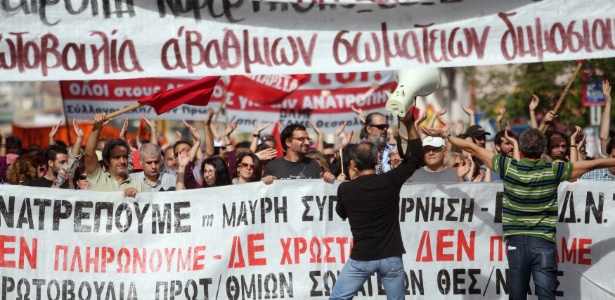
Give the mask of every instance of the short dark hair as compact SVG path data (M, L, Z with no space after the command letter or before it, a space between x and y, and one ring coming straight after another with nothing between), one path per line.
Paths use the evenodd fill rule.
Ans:
M16 147L20 149L22 148L22 141L19 137L15 136L10 136L6 138L6 143L7 145L11 145Z
M179 140L175 142L173 146L173 152L176 157L177 155L177 153L175 153L175 148L180 145L183 144L187 144L190 148L192 147L192 143L188 141L183 140Z
M49 145L43 152L47 161L55 161L58 154L63 154L68 155L68 152L66 148L59 145Z
M508 132L508 136L515 139L516 140L518 140L518 138L516 134L513 131L509 130L503 130L498 132L497 132L494 138L494 144L499 145L497 146L501 145L502 141L502 138L506 139L505 138L505 132Z
M545 136L537 129L533 128L529 128L523 132L520 136L519 143L520 151L524 157L532 159L537 159L541 157L545 150L547 146L547 141Z
M262 172L260 160L257 155L252 152L246 151L245 151L238 154L235 168L236 172L240 169L239 168L244 157L248 156L252 158L254 166L254 169L253 174L251 180L253 182L260 181L262 176Z
M293 133L296 131L307 131L306 127L300 124L290 124L284 128L280 134L283 150L286 151L287 149L286 140L292 137Z
M378 150L377 145L370 141L365 140L357 144L355 150L350 153L351 157L354 162L356 167L358 171L361 171L375 169L376 167L378 156Z
M216 180L213 186L223 186L232 184L230 178L228 168L226 163L221 157L217 156L213 156L204 160L201 165L201 174L203 174L205 170L205 165L211 165L214 167L216 175ZM203 181L203 188L208 187L204 179Z
M116 147L122 147L122 146L126 148L128 155L130 152L130 147L128 143L124 140L120 139L113 139L106 142L102 152L103 163L106 160L110 160L110 152Z

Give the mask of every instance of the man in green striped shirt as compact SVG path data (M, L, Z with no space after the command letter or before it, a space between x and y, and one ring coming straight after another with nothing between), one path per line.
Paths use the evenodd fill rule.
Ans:
M473 143L454 137L442 129L432 128L422 128L423 132L431 136L438 136L448 139L453 144L470 153L482 161L492 170L501 176L504 187L504 198L502 222L504 237L507 243L509 271L508 291L510 299L526 299L531 274L535 285L535 294L541 299L555 299L555 292L558 286L555 236L558 212L557 189L560 182L579 177L584 173L598 168L615 167L615 158L607 158L570 163L562 162L547 163L540 159L547 146L546 138L539 130L531 128L522 133L519 140L519 147L523 158L519 161L495 154Z

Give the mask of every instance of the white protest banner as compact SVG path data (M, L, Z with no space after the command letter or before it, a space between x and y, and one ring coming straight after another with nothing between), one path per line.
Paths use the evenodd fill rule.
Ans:
M380 71L422 66L446 67L615 57L614 23L610 9L612 0L570 1L563 4L557 0L533 1L529 0L455 1L433 1L425 4L374 2L359 5L349 2L330 4L301 1L289 2L233 1L150 1L146 0L80 1L65 0L61 1L3 1L0 10L0 81L112 79L254 74L287 74Z
M346 130L358 132L362 127L360 119L350 106L354 106L363 110L365 115L371 112L385 113L385 106L388 99L386 92L393 92L397 86L392 70L382 72L340 73L332 74L312 74L307 82L291 93L280 104L266 105L261 105L249 98L249 94L236 89L227 93L226 112L228 120L238 120L238 130L249 132L253 130L253 122L257 121L261 124L279 120L283 127L295 122L310 128L310 120L325 133L333 133L346 120Z
M194 81L193 79L149 78L143 79L111 80L76 81L60 81L60 87L62 92L64 111L68 119L92 119L96 113L110 113L134 104L139 99L157 92L172 89ZM144 106L124 114L120 118L140 119L143 112L149 119L194 120L203 121L209 107L218 107L225 93L225 83L219 79L207 106L198 106L183 104L159 116L151 106Z
M0 299L215 299L326 299L351 251L353 243L347 222L340 219L335 212L337 185L326 184L319 180L299 181L277 181L269 186L260 183L164 193L140 193L135 201L123 198L120 192L97 192L47 189L0 185ZM501 183L469 184L412 184L402 187L400 206L400 222L406 253L403 257L407 279L406 295L419 299L507 299L507 265L506 250L501 237ZM564 299L605 299L615 294L612 266L615 262L614 209L615 184L589 182L560 184L558 236L559 285L557 294ZM383 292L377 276L372 276L358 293L358 299L382 298Z

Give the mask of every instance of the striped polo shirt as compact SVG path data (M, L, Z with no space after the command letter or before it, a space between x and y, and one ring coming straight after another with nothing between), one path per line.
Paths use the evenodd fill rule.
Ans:
M572 163L565 163L559 162L547 163L542 160L530 160L523 158L519 162L505 156L494 155L492 162L493 171L499 174L503 181L504 189L504 199L502 217L504 240L513 235L523 235L539 237L555 243L556 225L558 214L558 202L557 193L559 182L569 180L573 167Z

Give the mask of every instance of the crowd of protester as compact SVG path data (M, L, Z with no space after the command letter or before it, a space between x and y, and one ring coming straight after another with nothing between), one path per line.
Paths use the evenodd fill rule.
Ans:
M290 124L279 132L284 153L277 154L275 137L261 134L272 123L262 124L255 123L251 141L232 141L231 136L237 125L236 121L228 123L223 131L219 131L211 108L204 119L204 139L196 127L184 122L190 136L183 138L179 132L177 142L164 148L159 147L156 123L142 116L150 131L151 140L147 141L136 140L134 145L126 141L129 121L125 120L119 138L110 140L99 139L102 128L110 123L105 114L95 115L93 129L86 140L85 148L81 147L85 135L74 120L72 125L76 138L72 146L54 139L60 124L49 132L50 145L43 150L35 144L24 150L19 136L8 136L0 131L0 178L4 184L103 191L124 191L125 195L134 197L138 192L156 192L213 187L254 182L272 183L276 180L321 178L330 183L336 180L351 180L357 177L356 171L349 167L355 143L365 140L378 145L377 173L385 173L399 166L405 158L403 146L407 140L404 133L388 123L392 120L381 113L364 114L360 109L353 108L363 123L359 140L352 141L353 133L345 130L345 123L335 133L336 143L325 143L322 131L312 123L309 129L299 124ZM441 137L422 135L421 139L424 152L423 165L406 181L443 183L460 182L499 182L501 178L474 155L453 145ZM487 136L494 136L492 148L493 153L520 161L518 137L509 127L502 124L507 115L502 108L496 122L499 132L488 132L474 122L474 111L468 107L461 106L469 117L469 126L465 131L463 121L453 125L445 118L446 110L436 112L425 127L430 128L439 123L439 127L457 137L485 148ZM546 132L547 146L541 158L547 162L572 162L594 159L587 155L586 138L578 126L571 136L552 130ZM601 118L600 133L600 150L595 157L615 157L615 139L611 139L610 123L611 87L606 80L603 85L606 104ZM535 95L528 103L531 127L543 131L558 116L555 111L547 112L539 125L535 111L540 100ZM579 179L596 180L615 180L615 170L607 169L594 170L582 175ZM418 128L426 120L424 113L415 122ZM313 142L308 131L313 131L317 138Z

